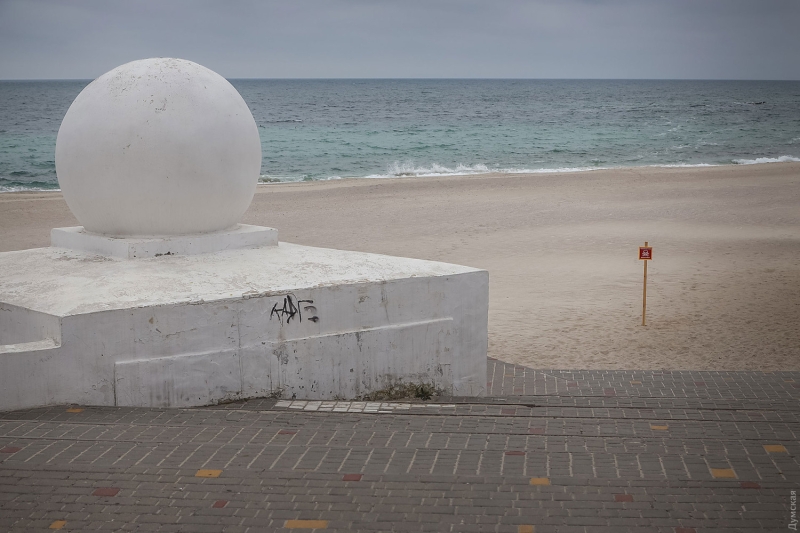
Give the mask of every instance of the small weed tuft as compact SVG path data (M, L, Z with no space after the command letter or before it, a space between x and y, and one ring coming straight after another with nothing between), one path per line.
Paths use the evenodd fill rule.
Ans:
M371 392L362 396L358 399L365 401L389 401L413 398L419 399L427 401L442 394L441 391L431 384L423 383L394 383L382 389Z

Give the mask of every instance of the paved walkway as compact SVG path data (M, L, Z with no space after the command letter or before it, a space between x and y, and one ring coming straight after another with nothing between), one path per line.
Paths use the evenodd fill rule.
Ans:
M318 402L258 400L198 409L152 409L64 406L0 413L0 531L62 530L258 532L291 530L358 531L642 532L789 531L792 491L800 491L800 372L539 371L489 360L491 397L414 403Z

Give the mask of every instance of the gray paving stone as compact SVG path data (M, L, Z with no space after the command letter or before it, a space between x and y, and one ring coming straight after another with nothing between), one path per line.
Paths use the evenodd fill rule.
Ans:
M152 531L273 531L282 529L285 520L328 520L328 531L517 531L520 525L536 525L536 531L675 531L674 527L693 527L700 531L784 530L789 514L789 491L800 488L800 383L799 372L679 372L534 370L490 360L490 397L437 399L426 404L397 402L387 413L309 411L262 399L197 409L84 408L81 413L67 413L64 406L0 413L0 449L17 450L0 454L0 531L47 529L54 520L68 520L64 530ZM116 497L96 497L91 493L98 487L119 487ZM711 468L733 468L736 478L714 478ZM200 469L223 470L219 477L195 477ZM767 453L764 444L782 444L787 452ZM633 501L616 502L614 494L632 494ZM343 481L344 474L362 474L359 481ZM546 484L531 485L531 478L546 478ZM229 502L224 508L212 508L217 499Z

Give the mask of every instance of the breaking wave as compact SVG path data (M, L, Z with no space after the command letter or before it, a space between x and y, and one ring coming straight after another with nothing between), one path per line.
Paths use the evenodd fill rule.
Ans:
M45 181L19 181L0 178L0 193L9 192L32 191L60 191L57 181L56 183Z
M478 164L470 165L458 164L450 167L434 163L427 166L417 166L412 163L402 163L396 162L388 166L385 173L368 175L364 178L426 177L470 175L496 173L507 174L547 173L556 172L575 172L597 170L605 167L572 167L550 168L514 168L490 167L484 164Z
M785 155L775 158L767 157L763 157L752 159L737 159L733 160L733 163L742 165L755 164L771 163L782 162L800 162L800 158L792 156Z

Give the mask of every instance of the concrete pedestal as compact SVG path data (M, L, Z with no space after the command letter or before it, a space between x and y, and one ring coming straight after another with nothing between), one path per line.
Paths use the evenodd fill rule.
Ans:
M192 255L172 255L129 260L55 247L0 253L0 410L69 403L100 405L172 407L208 405L217 402L270 395L302 399L352 399L399 382L432 384L449 395L483 396L486 383L488 272L450 264L283 244Z

